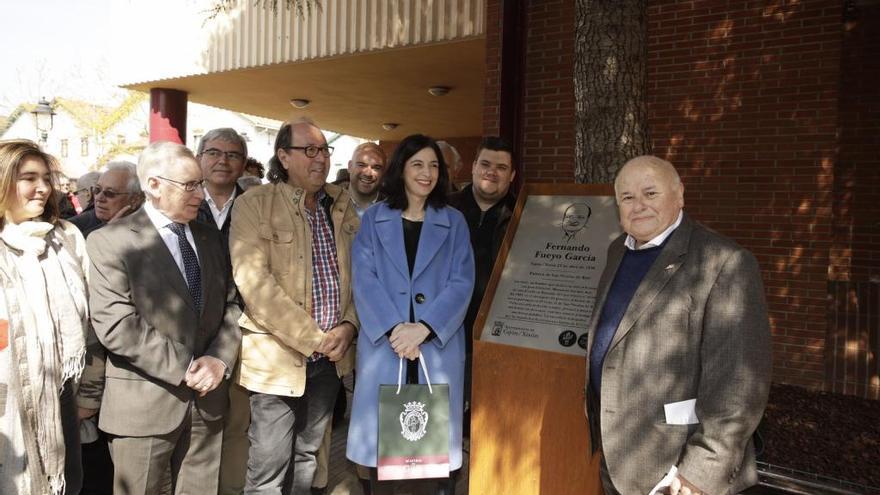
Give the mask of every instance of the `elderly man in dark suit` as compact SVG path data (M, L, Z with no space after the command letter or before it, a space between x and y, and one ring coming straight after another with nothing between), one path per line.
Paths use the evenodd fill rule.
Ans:
M217 493L222 425L228 402L227 379L240 346L240 331L236 321L240 313L218 230L193 221L204 196L202 171L190 151L181 145L165 142L152 143L140 157L137 174L149 200L142 209L93 233L87 241L90 258L92 324L107 353L106 378L98 427L110 435L110 448L115 466L114 492L118 494L158 494L164 475L170 467L175 493Z
M615 180L615 192L624 234L609 246L607 265L599 283L597 303L589 333L587 375L587 405L593 450L602 449L601 477L606 493L648 493L665 478L670 485L661 491L676 494L734 494L757 482L751 435L758 424L766 404L771 374L770 332L760 271L754 256L734 242L698 224L683 213L683 186L675 169L668 161L646 155L625 163Z

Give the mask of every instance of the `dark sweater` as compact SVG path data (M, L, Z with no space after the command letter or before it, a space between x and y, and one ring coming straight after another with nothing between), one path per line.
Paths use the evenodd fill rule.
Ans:
M78 228L83 235L84 239L88 237L90 233L104 226L105 223L96 217L96 213L94 208L86 209L83 213L67 219Z
M196 220L207 224L217 228L220 232L224 251L229 259L229 234L231 226L231 220L232 214L231 207L222 226L217 225L210 207L210 206L205 198L200 205ZM243 194L244 190L236 184L235 189L235 196L232 203Z
M412 221L402 218L403 229L404 233L404 241L410 277L412 277L421 231L423 225L423 221ZM419 367L418 360L407 360L406 383L411 384L415 384L419 383L418 370ZM412 302L410 300L409 315L409 322L415 322L414 309Z
M472 350L472 328L485 291L516 202L515 197L510 192L485 212L481 210L473 195L472 185L468 185L459 192L450 195L449 204L463 213L468 224L471 242L474 254L475 270L475 285L464 322L466 335L466 354L470 357Z
M590 354L590 385L598 396L601 389L601 378L603 361L619 325L634 295L645 276L664 247L665 241L662 245L641 250L627 250L622 260L611 285L600 315Z

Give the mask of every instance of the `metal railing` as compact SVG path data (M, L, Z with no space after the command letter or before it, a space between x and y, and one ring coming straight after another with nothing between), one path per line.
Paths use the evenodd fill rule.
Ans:
M817 474L762 462L757 462L760 486L772 489L782 493L804 495L847 495L880 494L880 487L873 487Z

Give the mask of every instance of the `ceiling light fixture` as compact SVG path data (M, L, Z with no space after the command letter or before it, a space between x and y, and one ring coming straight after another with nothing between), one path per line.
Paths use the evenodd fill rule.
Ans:
M433 86L428 89L429 94L433 96L438 96L436 97L444 96L450 92L451 88L446 86Z
M390 131L395 129L400 125L397 123L392 123L388 122L390 123L383 123L382 126L383 130L388 131Z
M309 106L310 104L310 100L306 99L296 98L290 100L290 104L294 107L298 109L303 109Z

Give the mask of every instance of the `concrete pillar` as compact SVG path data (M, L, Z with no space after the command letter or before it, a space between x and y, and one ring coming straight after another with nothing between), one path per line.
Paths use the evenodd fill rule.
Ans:
M163 141L170 141L186 145L187 93L179 90L160 88L150 88L150 142Z

